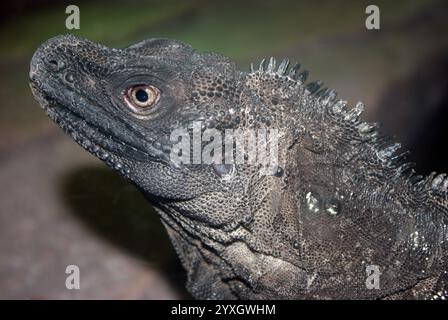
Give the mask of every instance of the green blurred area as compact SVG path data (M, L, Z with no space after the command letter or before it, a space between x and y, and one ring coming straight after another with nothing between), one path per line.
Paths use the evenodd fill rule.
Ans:
M364 10L371 1L311 1L219 1L177 0L151 1L129 0L127 1L99 1L83 2L79 5L81 13L81 29L69 32L109 45L121 47L144 38L158 36L175 38L189 43L199 50L217 51L237 59L246 60L250 57L272 51L275 48L287 47L293 43L319 37L346 32L363 31L365 17ZM65 3L54 7L27 13L7 23L0 33L0 59L24 59L43 41L50 37L68 32L65 28ZM375 2L382 10L381 20L384 27L415 13L432 1L411 0L401 1L382 1Z
M313 72L311 77L324 78L329 85L345 93L349 100L366 87L373 86L373 91L377 90L385 77L396 77L405 72L418 59L430 52L446 46L445 25L438 26L439 21L418 22L416 31L412 18L444 2L434 0L376 1L381 11L381 31L367 31L364 24L366 16L365 9L370 1L311 1L222 1L176 0L152 1L130 0L125 1L79 1L81 30L66 30L65 25L67 3L48 6L25 12L3 23L0 32L0 70L2 74L0 86L0 127L2 131L0 146L7 144L10 139L24 139L34 129L47 125L44 115L34 102L28 87L28 64L33 52L42 42L55 35L71 33L114 47L123 47L149 37L169 37L184 41L201 51L217 51L235 59L243 70L248 69L249 63L271 55L279 57L289 56L290 60L298 60ZM345 88L344 84L349 78L362 77L366 74L370 76L368 85ZM370 101L370 93L364 90L364 95L358 94L358 99Z

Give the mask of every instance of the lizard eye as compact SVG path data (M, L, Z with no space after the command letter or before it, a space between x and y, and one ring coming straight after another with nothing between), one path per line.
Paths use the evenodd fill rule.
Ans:
M154 105L158 102L160 95L159 89L151 85L137 85L127 89L125 95L125 100L129 107L135 112L140 113L146 110Z

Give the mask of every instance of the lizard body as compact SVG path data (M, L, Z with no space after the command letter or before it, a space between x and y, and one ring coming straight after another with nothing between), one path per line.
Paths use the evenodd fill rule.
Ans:
M306 83L307 71L299 72L299 65L289 68L287 59L277 67L274 58L247 73L240 71L230 59L214 53L199 53L187 44L167 39L150 39L124 49L113 49L70 35L50 39L37 50L31 61L30 80L33 93L48 115L79 144L137 185L157 211L188 275L187 288L195 298L224 299L412 299L443 298L447 297L448 199L448 181L443 174L418 177L399 151L400 146L379 134L375 126L361 120L362 104L350 109L344 101L337 100L335 91L321 88L321 82ZM257 164L173 164L170 160L175 142L170 137L174 129L190 127L195 120L201 123L201 132L207 129L278 129L278 165L271 174L261 174ZM380 273L378 288L368 287L368 266L377 266Z

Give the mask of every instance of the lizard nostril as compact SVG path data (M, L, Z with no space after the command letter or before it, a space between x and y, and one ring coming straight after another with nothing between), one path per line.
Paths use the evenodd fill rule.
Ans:
M62 61L53 59L49 59L51 60L48 60L48 64L50 67L56 71L58 71L64 68L65 67L65 63Z
M73 83L75 81L74 76L72 73L67 73L65 77L65 80L68 82Z

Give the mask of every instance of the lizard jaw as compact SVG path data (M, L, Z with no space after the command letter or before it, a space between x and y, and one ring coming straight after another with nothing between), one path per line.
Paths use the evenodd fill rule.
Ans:
M78 143L82 147L119 172L128 177L131 164L135 162L163 162L163 158L159 159L157 150L146 150L141 147L125 141L106 128L112 120L107 118L107 115L102 115L100 122L100 117L90 117L99 123L92 123L84 113L88 112L93 113L95 109L91 100L68 86L60 79L59 74L62 70L55 70L54 62L46 58L47 47L43 45L33 56L29 73L31 90L39 104L49 117Z
M57 124L64 132L71 136L76 143L86 150L94 155L114 169L118 171L123 175L127 176L131 173L129 167L123 163L127 162L121 157L116 155L116 152L103 147L99 140L105 138L104 134L98 130L95 129L85 121L78 115L53 99L50 98L39 86L36 81L30 80L30 87L35 98L51 120Z

